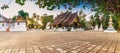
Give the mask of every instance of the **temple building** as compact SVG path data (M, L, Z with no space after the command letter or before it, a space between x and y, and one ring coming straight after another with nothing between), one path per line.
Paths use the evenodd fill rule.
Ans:
M77 12L74 13L67 11L64 13L59 14L61 15L57 15L57 16L52 24L54 28L66 28L66 29L70 28L74 28L75 29L80 27L80 24Z
M7 26L8 28L8 22L7 24L8 19L5 17L1 15L0 16L0 31L6 31Z
M13 31L27 31L26 24L26 23L25 19L21 16L17 16L17 19L16 20L12 20L10 17L9 19L1 15L0 16L0 31L8 31L6 32Z

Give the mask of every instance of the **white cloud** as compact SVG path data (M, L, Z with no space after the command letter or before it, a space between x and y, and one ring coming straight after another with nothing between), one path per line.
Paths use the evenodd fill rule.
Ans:
M17 15L19 10L24 10L24 11L29 13L30 17L32 17L32 14L35 13L41 16L41 15L46 14L50 15L54 15L54 17L59 14L60 14L61 11L65 12L66 11L63 6L60 10L56 9L52 11L50 11L45 8L46 9L40 9L36 4L35 6L34 2L28 1L24 4L26 5L21 6L21 5L15 3L15 0L11 0L13 1L11 2L8 9L4 10L0 9L0 14L1 14L6 17L9 18L11 18L15 15ZM5 4L9 3L8 0L0 0L0 6L1 6ZM81 8L77 8L73 9L73 12L79 11L80 9ZM86 18L88 21L90 16L91 15L95 13L93 13L89 14L88 14ZM84 10L84 14L85 12L86 14L90 12L90 10Z
M35 13L39 15L45 14L45 13L49 15L54 15L55 16L61 12L61 10L57 10L56 12L56 10L50 11L45 8L46 9L41 9L36 5L32 2L28 1L26 2L24 6L23 6L16 4L14 0L10 3L10 4L8 9L4 10L0 9L0 14L4 15L5 17L10 18L14 16L15 15L17 15L19 10L24 10L24 11L29 13L30 17L31 17L33 13ZM2 2L1 6L3 4Z

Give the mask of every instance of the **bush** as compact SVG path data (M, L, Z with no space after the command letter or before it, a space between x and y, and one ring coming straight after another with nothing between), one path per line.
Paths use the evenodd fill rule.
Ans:
M67 30L67 31L71 31L71 27L70 26Z

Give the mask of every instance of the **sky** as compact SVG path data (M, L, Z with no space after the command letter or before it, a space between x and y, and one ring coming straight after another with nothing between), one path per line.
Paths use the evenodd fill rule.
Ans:
M21 10L25 10L23 11L28 12L30 17L32 17L33 13L37 13L35 14L42 16L40 15L46 14L50 15L54 15L54 17L55 17L61 13L62 12L68 11L63 7L62 8L62 5L60 9L55 9L51 11L46 9L47 8L42 9L44 8L40 9L36 4L35 6L34 2L28 1L26 1L25 5L21 6L21 5L15 3L15 0L12 0L10 4L9 3L9 8L4 10L0 9L0 14L8 18L12 18L14 15L18 15L18 11ZM94 12L91 13L91 11L87 9L85 10L83 10L86 15L87 13L86 19L89 20L90 15L94 14ZM4 4L8 4L10 0L0 0L0 7L4 5ZM73 9L72 8L72 12L76 12L81 10L81 7L79 6L77 7Z

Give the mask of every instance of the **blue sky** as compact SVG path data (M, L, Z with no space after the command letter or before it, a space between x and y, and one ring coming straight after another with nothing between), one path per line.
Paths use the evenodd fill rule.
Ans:
M15 0L12 0L10 4L9 3L9 8L5 10L0 9L0 14L1 14L6 17L9 18L14 17L12 16L17 15L19 10L24 10L24 11L29 13L30 17L32 17L32 14L35 13L39 15L47 14L50 15L54 15L54 17L60 14L62 10L64 12L67 10L65 8L61 6L61 8L59 9L55 9L51 11L47 10L46 8L42 9L41 9L36 5L33 3L35 2L27 1L24 6L19 5L15 3ZM0 7L4 5L4 4L8 4L10 0L0 0ZM85 18L88 19L91 14L94 14L89 12L91 11L87 9L85 10L83 10L85 14L87 14L89 15ZM72 12L76 12L81 10L81 7L79 6L77 7L73 9L72 8Z

